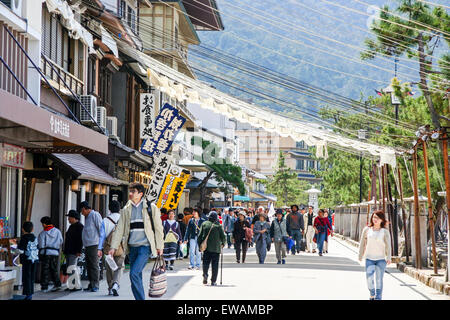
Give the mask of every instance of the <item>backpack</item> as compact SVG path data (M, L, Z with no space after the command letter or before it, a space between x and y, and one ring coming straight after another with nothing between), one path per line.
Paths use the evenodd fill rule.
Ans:
M113 234L117 227L117 223L111 218L109 217L105 217L108 219L114 224L114 228L110 233L106 239L104 244L103 251L104 254L107 255L109 254L110 246L111 246L112 238ZM122 256L124 253L124 249L122 243L120 243L119 247L115 251L114 256Z
M27 260L29 260L33 263L38 260L39 260L38 255L39 250L38 249L38 240L36 237L34 241L30 241L27 243L27 247L25 251L25 255L27 258Z

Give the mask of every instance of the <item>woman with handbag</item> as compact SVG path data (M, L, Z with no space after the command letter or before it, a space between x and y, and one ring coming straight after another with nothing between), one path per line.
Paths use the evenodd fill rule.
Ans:
M168 215L168 219L163 222L164 236L164 249L163 253L164 259L166 263L166 268L169 270L173 270L173 267L176 256L178 246L181 242L182 237L181 236L180 225L175 219L175 215L174 210L169 210ZM168 265L170 261L170 266Z
M259 259L259 263L262 264L264 263L268 247L268 245L271 241L269 233L270 228L270 224L266 220L266 216L263 214L259 214L259 221L256 221L253 230L254 234L254 241L256 245L256 251Z
M363 229L360 241L359 254L359 262L365 257L365 268L368 287L370 294L370 300L381 300L382 296L383 282L383 278L386 266L391 263L391 241L390 234L387 228L387 223L384 212L380 210L373 212L368 226ZM376 288L374 284L375 275L376 277Z
M215 286L217 278L219 265L219 260L222 249L226 242L226 236L223 228L218 221L217 213L214 210L209 213L208 221L205 221L201 226L197 241L201 252L203 252L203 284L207 285L209 265L211 264L212 268L211 286Z
M277 264L285 264L286 252L286 246L285 241L289 238L287 232L286 226L286 222L283 216L283 209L276 209L276 219L272 223L270 229L270 237L272 238L272 242L274 242L275 249L277 260Z
M205 220L199 216L199 212L196 207L193 211L193 217L189 220L186 232L184 238L184 242L186 245L189 241L189 254L190 264L188 268L190 270L196 268L198 271L200 268L201 258L201 254L199 250L199 246L197 243L198 236L201 226Z
M238 220L234 222L233 234L233 240L235 245L236 255L236 262L240 264L241 258L241 248L242 250L242 263L245 263L246 254L248 247L248 242L246 238L246 228L250 228L250 223L246 219L246 215L244 210L240 210L238 213Z
M317 244L319 252L319 256L323 256L323 247L325 239L326 239L328 230L330 230L331 237L333 234L332 228L329 221L327 217L324 217L324 211L323 209L319 209L318 215L314 220L314 227L317 238Z

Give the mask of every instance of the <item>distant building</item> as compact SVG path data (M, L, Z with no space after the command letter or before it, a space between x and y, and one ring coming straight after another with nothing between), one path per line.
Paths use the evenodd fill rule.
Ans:
M256 128L248 124L237 123L236 135L240 141L239 160L240 164L267 176L273 176L276 170L280 150L284 153L286 160L286 165L297 173L299 179L314 183L320 182L322 178L318 178L308 171L311 169L320 169L319 161L313 159L306 144L302 141L297 142L290 137L282 137L276 133L271 133L260 128Z

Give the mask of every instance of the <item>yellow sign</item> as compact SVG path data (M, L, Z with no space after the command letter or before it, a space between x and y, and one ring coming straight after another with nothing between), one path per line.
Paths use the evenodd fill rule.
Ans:
M189 178L190 174L188 170L184 170L180 167L175 165L171 165L169 172L165 179L157 204L157 208L165 208L168 210L172 209L174 210L177 208L180 198Z

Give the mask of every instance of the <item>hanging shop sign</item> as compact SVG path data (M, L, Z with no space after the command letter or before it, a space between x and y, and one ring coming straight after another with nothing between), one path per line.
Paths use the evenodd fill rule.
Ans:
M0 146L1 155L0 160L0 165L10 167L22 169L26 168L25 167L25 157L26 149L13 145L8 144L3 142Z
M166 178L159 198L157 204L158 208L165 208L169 210L172 209L176 209L180 200L181 195L188 180L190 175L189 171L180 167L176 165L172 164L169 170L169 172Z
M153 135L154 128L155 112L155 95L148 93L141 93L140 96L140 139L152 139Z
M164 180L169 170L171 163L173 163L173 158L166 154L162 154L158 153L154 158L154 164L151 176L152 176L147 193L147 201L155 202L158 198L159 194L164 182Z
M171 146L175 137L179 130L184 124L187 119L179 114L177 109L166 103L160 111L158 115L155 120L155 125L152 139L144 139L144 140L141 146L141 152L152 157L155 152L166 153Z

